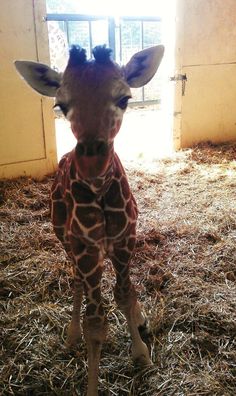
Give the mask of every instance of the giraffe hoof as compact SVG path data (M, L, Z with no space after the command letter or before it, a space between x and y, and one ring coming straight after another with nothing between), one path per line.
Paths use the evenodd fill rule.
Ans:
M74 340L69 339L69 341L67 337L66 343L66 347L69 351L73 351L77 350L77 347L81 340L81 338Z
M132 355L133 361L135 366L142 367L144 367L152 365L152 362L150 358L149 351L148 347L147 346L144 342L140 340L140 342L136 347L132 346Z
M137 367L147 367L153 365L153 364L150 358L148 357L150 356L145 355L141 355L137 357L134 360L134 365Z
M68 349L75 349L79 343L80 343L82 339L81 332L76 331L73 331L71 327L69 327L66 340L66 345Z
M66 341L66 345L69 347L73 347L80 343L82 338L83 337L69 338L67 337Z

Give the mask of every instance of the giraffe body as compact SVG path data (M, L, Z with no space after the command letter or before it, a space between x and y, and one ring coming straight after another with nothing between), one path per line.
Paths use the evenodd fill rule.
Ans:
M71 50L70 58L62 79L60 75L44 65L31 62L17 61L16 66L18 70L32 87L42 94L56 97L56 101L70 122L72 131L77 139L76 147L61 159L51 192L51 211L54 230L72 261L74 272L74 302L71 322L68 331L68 345L75 346L81 337L80 313L81 302L84 294L86 299L86 310L83 322L83 330L88 352L88 383L87 396L94 396L98 394L98 372L101 349L107 333L107 321L103 307L100 286L105 256L111 258L116 274L115 300L126 317L132 340L132 354L134 360L143 365L151 364L147 347L141 338L139 328L145 326L145 320L137 300L135 289L131 282L129 274L129 263L135 244L137 212L137 205L131 192L125 172L113 146L114 139L119 130L129 97L131 96L130 87L142 86L152 78L161 61L163 54L163 46L158 46L142 51L135 55L125 67L121 68L109 59L110 51L103 47L97 47L94 51L95 60L87 61L84 51L75 47Z

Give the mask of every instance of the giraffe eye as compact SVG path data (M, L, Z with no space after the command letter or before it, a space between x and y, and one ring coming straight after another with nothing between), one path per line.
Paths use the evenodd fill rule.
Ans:
M60 110L64 115L65 116L66 116L68 112L68 108L65 104L61 103L56 103L53 108L57 111L59 108L59 112Z
M126 109L128 105L128 100L132 97L130 96L125 96L118 100L117 105L117 106L123 110L125 110Z

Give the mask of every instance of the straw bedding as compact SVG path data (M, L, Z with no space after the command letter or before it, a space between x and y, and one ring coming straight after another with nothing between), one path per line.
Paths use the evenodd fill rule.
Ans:
M104 302L109 320L109 333L102 352L99 389L101 395L148 395L157 396L184 395L188 396L213 395L236 395L236 202L235 198L236 176L236 144L216 146L207 144L177 153L173 157L155 162L150 171L138 166L127 166L127 173L140 209L137 246L132 262L132 278L136 285L139 297L150 321L151 330L150 349L154 366L141 370L133 365L130 358L130 339L124 317L116 308L113 298L114 275L111 264L107 261L102 284ZM39 183L31 179L21 179L1 182L1 244L0 248L1 260L0 288L1 320L0 395L84 395L87 376L86 348L82 342L77 351L68 351L65 346L66 329L70 318L72 306L72 282L70 265L64 251L52 232L48 206L48 195L52 179L48 178Z

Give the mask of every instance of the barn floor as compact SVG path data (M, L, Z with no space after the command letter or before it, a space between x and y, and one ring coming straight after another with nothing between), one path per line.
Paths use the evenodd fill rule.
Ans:
M149 319L153 334L151 352L154 365L141 371L133 367L130 357L130 341L123 315L116 310L112 295L114 280L111 265L107 263L102 285L109 326L108 338L103 348L100 375L100 395L168 396L172 395L196 396L205 395L232 396L236 394L236 204L235 196L236 180L236 145L204 146L180 152L169 158L156 161L150 172L127 166L127 172L140 209L137 247L132 263L132 277L137 286L137 290ZM49 217L48 194L51 182L49 178L40 183L27 179L22 179L1 183L1 272L0 287L1 309L1 358L0 395L84 395L87 380L86 351L83 343L76 353L67 351L64 345L67 326L72 308L71 285L71 270L67 259L59 243L53 235Z

